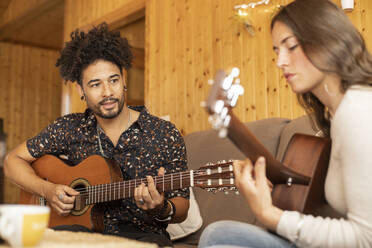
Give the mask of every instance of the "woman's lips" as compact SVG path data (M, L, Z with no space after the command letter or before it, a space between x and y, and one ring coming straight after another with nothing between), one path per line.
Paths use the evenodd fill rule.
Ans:
M291 80L291 79L296 75L291 73L288 73L284 74L284 75L287 81Z

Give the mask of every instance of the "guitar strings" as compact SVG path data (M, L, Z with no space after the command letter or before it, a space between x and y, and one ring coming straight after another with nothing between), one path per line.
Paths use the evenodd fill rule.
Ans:
M147 183L147 178L141 178L139 179L134 179L126 181L117 182L106 184L95 185L82 189L77 189L81 196L88 196L95 193L104 194L110 192L110 197L112 193L121 189L123 190L123 194L127 193L131 193L134 189L142 183ZM163 176L155 176L157 186L164 184L165 185L170 186L169 183L175 180L180 187L181 183L178 183L177 180L184 179L190 179L190 174L188 170L187 172L183 172L165 175ZM194 176L206 175L204 170L194 170ZM105 196L96 196L99 198L103 198ZM224 172L229 172L227 171L221 171ZM123 187L124 185L124 189L122 189ZM118 196L119 198L119 193Z
M157 181L157 185L158 183L160 184L164 182L165 183L176 181L179 179L188 179L190 176L190 171L186 171L186 172L175 173L171 174L167 174L163 176L155 176L153 181ZM88 186L91 187L96 187L109 185L120 184L128 183L128 185L135 184L139 181L138 187L141 183L147 183L147 179L145 178L140 178L138 179L133 179L125 181L116 182L104 184ZM201 172L205 172L205 170L198 170L194 171L194 176L205 175L207 174L201 174ZM87 189L85 188L83 189L76 189L77 191L82 192ZM228 171L222 171L222 173L225 172L230 172Z

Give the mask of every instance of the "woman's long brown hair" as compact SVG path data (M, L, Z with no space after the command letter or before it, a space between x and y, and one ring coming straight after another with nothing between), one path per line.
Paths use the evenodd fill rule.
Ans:
M345 14L337 5L328 0L296 0L281 9L273 18L271 22L271 31L276 22L280 22L288 26L296 37L304 52L313 65L322 72L336 74L341 78L341 83L342 91L346 91L349 87L356 84L372 86L372 55L367 51L364 39ZM330 122L326 112L325 106L310 92L302 94L297 94L299 102L304 108L308 114L314 114L315 118L314 123L315 127L323 131L326 136L329 136Z

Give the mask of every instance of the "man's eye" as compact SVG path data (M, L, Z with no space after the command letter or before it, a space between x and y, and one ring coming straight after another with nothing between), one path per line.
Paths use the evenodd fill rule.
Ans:
M99 83L94 83L89 85L92 87L96 87L99 86Z
M111 82L114 83L118 82L118 79L112 79Z

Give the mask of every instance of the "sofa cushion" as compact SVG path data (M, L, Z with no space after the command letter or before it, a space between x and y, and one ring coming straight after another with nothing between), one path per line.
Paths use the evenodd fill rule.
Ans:
M299 133L311 135L315 135L322 136L320 132L313 129L312 123L310 118L308 115L304 115L295 119L288 123L284 128L280 137L278 148L276 156L276 159L282 162L289 143L292 137L295 133Z
M191 234L197 231L201 228L202 224L202 219L199 208L198 204L195 199L192 188L190 188L190 204L187 217L186 220L181 223L177 223L169 224L167 228L168 229L166 229L170 236L172 241L182 238Z
M209 224L218 220L228 219L229 220L236 220L254 223L254 217L249 209L245 200L242 196L232 193L226 194L223 192L218 192L214 194L198 188L194 188L195 197L198 203L203 220L203 224L201 229L195 233L176 242L182 242L188 244L192 244L196 245L203 229ZM226 138L223 139L219 138L217 132L213 130L207 130L193 133L184 137L187 149L188 164L189 168L195 170L209 162L215 163L219 160L240 159L245 159L245 156ZM279 138L284 127L289 121L288 119L278 118L273 118L245 123L250 130L264 145L274 156L276 155Z

